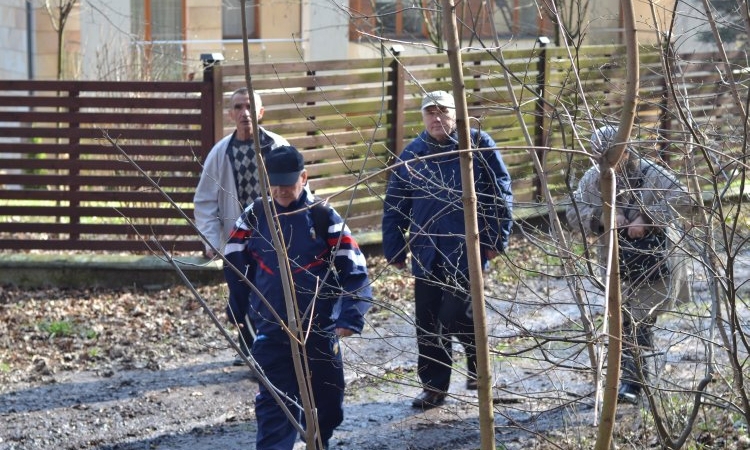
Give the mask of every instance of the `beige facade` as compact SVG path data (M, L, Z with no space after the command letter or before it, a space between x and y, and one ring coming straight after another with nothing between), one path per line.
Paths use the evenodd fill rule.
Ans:
M41 78L54 79L58 77L57 59L58 55L58 34L53 25L53 20L44 8L39 7L34 10L34 22L36 26L35 35L35 52L34 59L36 67L37 79ZM80 14L74 13L69 16L64 29L64 42L61 54L60 79L76 78L79 71L81 53L80 49L81 37Z
M139 36L137 31L148 28L137 22L132 0L79 0L64 30L62 78L79 79L144 79L161 76L170 79L187 79L200 73L202 66L200 55L206 53L221 53L227 62L240 62L243 58L241 39L225 39L222 27L222 12L230 0L142 0L144 5L155 5L166 15L164 4L176 9L182 20L179 32L168 38L159 37L159 29L151 29L152 36ZM251 61L309 61L316 60L378 57L381 53L381 40L357 31L355 6L362 5L359 1L381 5L395 4L401 0L382 0L372 3L367 0L352 0L342 5L326 0L259 0L253 25L257 33L248 40ZM40 6L41 2L32 2L34 9L28 18L25 0L3 0L0 4L0 50L4 63L0 75L4 78L25 78L31 74L38 79L54 79L56 75L57 36L46 10ZM621 43L622 25L619 0L592 0L588 17L583 20L584 44L600 44ZM669 22L673 0L665 4L639 0L634 3L640 43L656 42L657 29L665 30ZM521 37L511 34L500 35L498 44L504 48L533 46L537 37L532 30L541 23L537 13L527 17L527 33ZM427 39L412 40L387 40L382 42L386 49L396 44L402 45L404 55L430 53L435 51ZM30 37L32 57L28 59L25 44L15 44ZM33 29L28 33L25 23L31 23ZM533 0L515 0L522 3Z
M259 34L257 38L249 40L248 48L251 61L263 62L280 61L300 61L305 53L304 42L301 31L302 15L302 3L298 0L261 0L257 25ZM232 40L221 44L216 51L223 53L227 61L240 62L244 59L244 52L242 43L238 40Z
M185 46L187 55L191 55L190 60L196 60L192 55L199 55L203 53L212 53L216 51L216 43L222 39L221 14L221 3L214 0L187 0L186 11L186 34L185 39L187 42Z

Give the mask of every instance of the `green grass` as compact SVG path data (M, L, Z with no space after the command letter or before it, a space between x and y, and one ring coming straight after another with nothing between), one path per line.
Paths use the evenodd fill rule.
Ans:
M38 329L43 332L49 335L50 338L65 337L76 335L80 336L86 339L94 339L99 335L96 331L89 329L83 329L77 326L73 322L66 320L61 320L59 321L43 322L38 324Z
M98 333L96 331L92 330L88 329L90 330L86 330L81 334L87 339L95 339L97 336L98 338Z
M44 332L50 335L51 338L58 337L65 337L73 335L73 324L68 321L55 321L53 322L42 322L39 326L40 331Z

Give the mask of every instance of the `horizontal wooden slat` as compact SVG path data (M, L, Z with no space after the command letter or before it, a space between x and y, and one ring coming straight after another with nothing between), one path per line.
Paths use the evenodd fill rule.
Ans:
M200 167L192 161L169 160L165 161L143 160L134 160L135 165L124 159L95 159L43 159L39 158L27 159L8 158L2 160L5 169L41 170L45 171L52 170L98 171L116 171L120 173L124 171L136 171L138 167L146 171L188 172L200 172ZM50 163L54 163L54 169L50 169Z
M121 219L125 218L132 219L167 219L182 218L183 216L175 209L164 207L130 207L126 205L122 205L115 207L104 207L100 206L92 207L66 206L4 206L0 205L0 216L22 216L38 218L61 217L91 217L100 218L104 217ZM183 209L182 211L190 217L192 217L192 209Z
M200 98L196 96L176 97L165 97L163 92L156 91L154 97L139 97L131 96L121 97L111 96L108 92L89 93L96 96L84 96L68 97L46 96L34 91L34 95L29 97L17 95L0 95L0 107L53 108L63 108L69 110L96 109L138 109L151 112L175 110L193 110L201 108Z
M330 134L288 138L291 143L301 150L310 148L321 147L329 147L354 143L357 144L363 143L365 139L375 139L382 140L386 138L386 130L382 129L364 136L361 131L342 131L338 133L330 133Z
M179 125L184 127L188 124L200 125L201 121L200 110L195 112L177 111L161 113L137 113L133 112L123 113L110 113L97 111L88 113L84 112L41 112L37 111L27 112L22 111L14 112L6 112L0 111L0 122L45 123L57 123L70 125L83 123L90 124L144 124ZM104 125L105 129L110 127Z
M37 239L0 239L0 249L13 250L41 249L51 251L68 250L89 252L94 251L140 252L152 251L161 255L160 248L148 240L128 239L79 239L66 240L50 239L41 240ZM203 244L197 240L191 241L179 241L164 239L159 239L159 246L171 252L195 252L203 250Z
M3 193L3 199L10 200L33 200L37 201L48 200L52 201L87 202L134 202L160 204L166 201L166 197L161 193L149 187L148 191L143 189L101 190L101 186L95 186L95 190L81 190L87 187L81 187L77 190L52 190L53 185L47 185L48 189L42 190L9 190ZM187 203L192 202L194 194L192 189L186 192L177 192L167 188L163 188L171 200L177 203Z
M104 189L115 187L124 187L130 189L151 189L152 185L142 176L133 174L87 175L78 175L71 177L66 174L57 174L41 175L4 173L2 177L3 184L11 185L68 186L76 186L81 189L88 187ZM182 177L172 176L159 176L156 180L158 185L166 189L171 188L191 188L197 186L199 178L197 172ZM3 198L14 195L15 188L3 191Z
M383 60L373 59L345 59L347 60L308 62L286 62L262 64L253 65L252 70L253 76L258 77L269 76L276 77L279 73L294 72L300 72L305 73L310 72L333 71L344 71L374 69L381 70L383 64ZM244 78L245 74L243 65L226 65L222 69L226 77L239 77Z
M29 91L39 95L43 91L47 91L56 95L60 92L100 92L105 93L120 92L130 96L134 93L180 93L201 92L203 85L199 82L145 81L120 81L116 82L106 81L77 81L55 80L3 80L4 91Z
M149 236L154 235L158 236L179 235L195 235L198 239L198 234L192 226L186 225L144 224L83 224L53 223L0 223L0 232L32 234L47 233L51 233L56 235L63 234L89 234L101 236L108 235L136 235Z
M104 140L107 135L117 142L124 139L147 140L173 140L180 141L191 140L200 142L201 137L200 130L187 127L180 129L158 129L141 127L125 128L108 128L104 129L92 128L74 128L66 127L62 128L44 127L25 128L0 126L0 135L8 138L12 137L25 138L54 138L77 139L95 139Z
M377 185L385 181L387 173L385 172L378 176L376 171L375 175L369 176L372 174L365 174L361 177L351 173L345 174L333 175L321 178L314 178L309 181L311 188L316 191L319 190L326 193L335 192L341 189L350 188L359 182L359 184L365 183ZM361 179L366 175L367 175L366 180Z
M107 142L97 141L98 142L57 143L53 146L43 142L38 143L18 142L0 142L0 154L40 154L53 155L64 154L73 156L98 155L113 155L122 158L122 152L116 147ZM199 150L199 143L190 144L172 141L167 145L152 145L118 144L120 149L127 155L132 156L171 157L191 157L196 158Z

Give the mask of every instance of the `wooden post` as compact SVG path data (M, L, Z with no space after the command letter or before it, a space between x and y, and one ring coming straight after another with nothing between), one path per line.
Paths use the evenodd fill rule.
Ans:
M390 100L389 103L389 117L390 128L388 132L388 147L391 151L391 161L389 161L389 165L397 155L399 155L402 149L404 138L404 115L405 109L404 105L405 81L404 70L398 58L395 56L390 65L390 69L391 85L389 93Z
M538 159L541 163L542 170L544 170L546 159L546 152L540 148L548 146L548 138L549 134L547 116L547 106L545 101L547 74L547 46L549 39L543 36L536 39L539 46L540 52L537 64L537 91L536 114L534 133L534 143ZM541 178L545 174L536 172L534 180L534 200L541 203L544 199Z
M223 137L224 133L223 128L224 110L223 103L223 85L222 72L220 62L225 58L219 53L213 53L209 54L202 54L201 59L203 63L203 85L201 90L202 106L201 141L201 145L198 156L204 159L214 144Z
M68 157L69 161L79 160L80 153L79 146L81 138L70 133L68 139L68 147L69 145ZM80 191L79 179L80 171L78 168L73 168L72 162L68 172L69 183L68 188L71 193ZM80 233L72 231L80 225L81 219L80 213L76 212L69 215L69 222L71 226L71 231L68 238L71 242L80 240ZM70 211L79 211L80 201L75 194L71 194L69 202ZM69 106L68 111L69 117L77 117L73 114L80 112L79 106ZM77 121L68 123L68 130L76 130L80 129L80 125ZM72 90L68 92L68 98L76 98L80 97L80 91L76 90ZM58 157L63 156L60 153ZM76 104L72 101L71 104Z
M659 158L671 167L671 153L669 150L670 143L673 139L672 132L672 114L670 110L670 97L671 97L668 79L671 73L678 71L679 67L672 67L664 75L661 79L659 107L659 129L657 147L657 153ZM677 60L674 48L671 42L668 41L664 44L666 55L665 61L668 68L670 63Z

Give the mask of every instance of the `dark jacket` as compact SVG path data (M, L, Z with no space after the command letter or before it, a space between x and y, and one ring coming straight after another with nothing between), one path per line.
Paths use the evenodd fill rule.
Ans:
M453 132L451 144L440 146L424 131L406 147L398 158L398 162L406 162L394 169L387 187L382 225L384 255L390 263L405 262L407 250L412 253L412 271L415 276L421 276L432 271L439 262L468 275L468 261L466 256L465 227L462 198L462 187L457 135ZM499 152L495 150L480 150L475 152L473 162L477 201L480 237L483 261L487 250L505 251L512 225L512 203L511 178ZM471 139L473 148L495 148L495 143L487 133L471 129ZM446 153L436 157L429 157L441 153ZM405 234L408 230L408 242Z
M329 208L329 227L327 236L316 236L311 206L312 201L308 193L304 190L299 199L287 208L275 204L287 249L289 264L293 275L296 301L305 326L309 323L311 313L313 329L331 331L336 327L347 328L360 333L364 324L364 314L369 308L372 294L367 272L365 258L342 219L333 208ZM271 234L263 211L255 212L251 203L237 222L226 246L225 255L233 265L243 271L247 270L247 277L258 290L253 290L229 269L224 269L231 296L238 298L251 298L248 314L259 335L280 336L281 326L267 304L261 300L261 296L266 299L275 312L284 322L288 323L284 296L277 255L272 243ZM334 251L332 267L329 263L332 249Z

